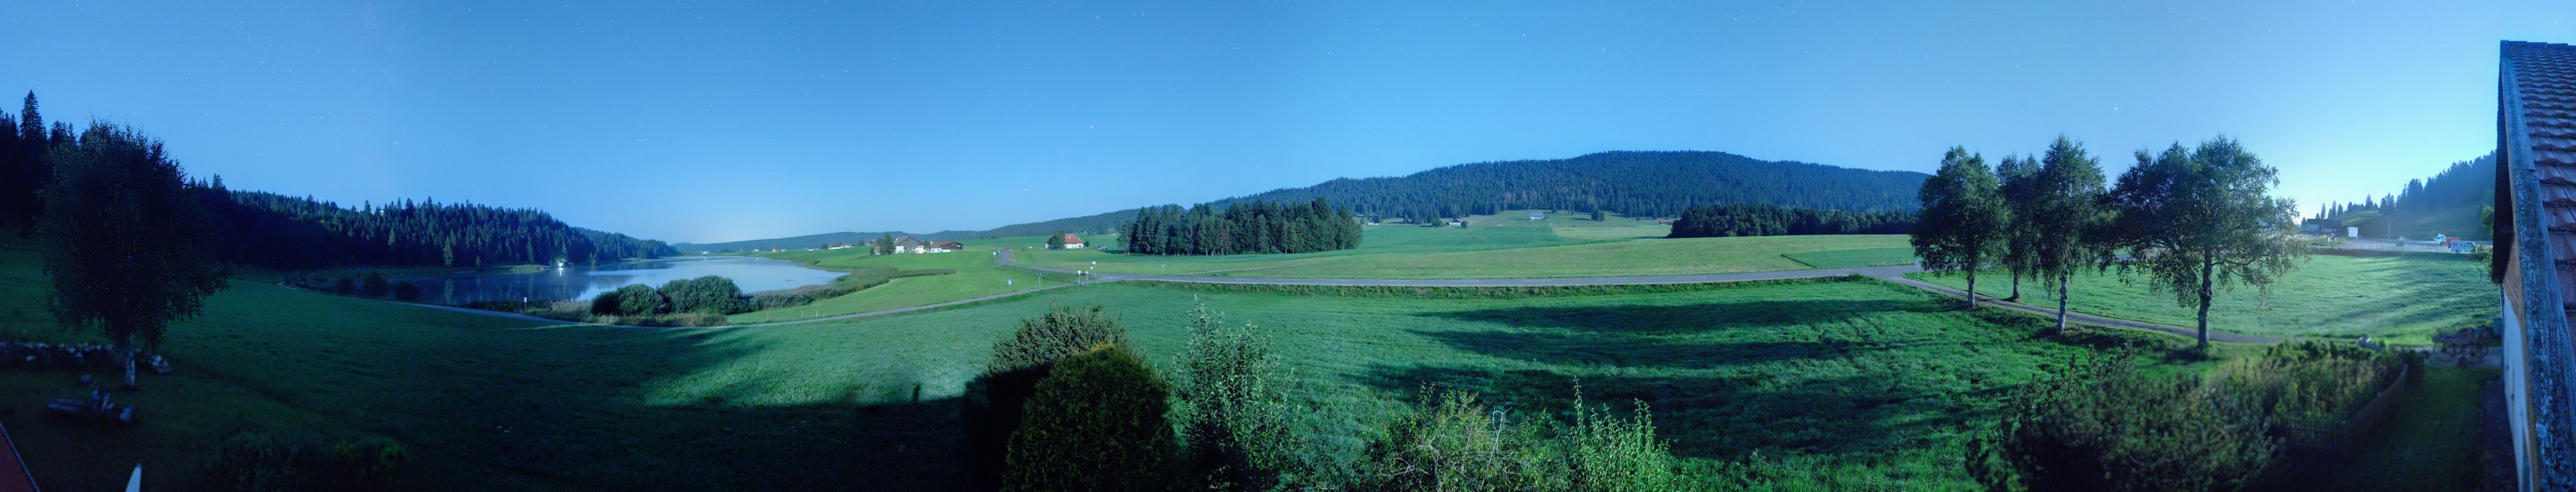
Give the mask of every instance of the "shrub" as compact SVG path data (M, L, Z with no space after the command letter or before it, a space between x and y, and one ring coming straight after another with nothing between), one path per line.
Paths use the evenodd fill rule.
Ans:
M619 296L618 302L619 314L627 316L664 314L672 312L669 300L650 286L641 284L625 285L614 292Z
M281 442L262 434L244 433L229 437L218 445L215 458L209 461L205 470L210 490L227 492L275 492L299 490L310 480L298 463L308 460L305 447Z
M332 292L341 295L349 295L355 293L355 282L352 278L346 277L341 277L333 282Z
M1386 440L1373 447L1372 457L1379 481L1364 488L1393 491L1432 490L1517 490L1582 492L1695 490L1709 488L1680 474L1680 463L1656 437L1649 413L1641 404L1631 419L1611 415L1606 408L1582 404L1579 387L1574 422L1569 426L1543 417L1519 422L1508 412L1487 407L1471 392L1436 392L1436 401L1425 401L1426 409L1409 412L1387 428Z
M709 275L691 279L670 280L659 291L672 302L672 311L723 314L733 314L750 310L739 287L730 279L722 276Z
M407 462L407 452L398 443L380 438L341 442L324 448L304 439L279 439L256 433L242 433L227 439L218 445L215 458L206 465L205 474L210 489L229 492L379 491L392 489L393 479Z
M411 282L402 282L397 284L393 290L393 294L396 299L407 302L415 302L419 300L421 292L418 286Z
M386 439L376 438L359 441L344 441L333 446L324 456L324 472L319 474L325 483L318 490L343 491L383 491L393 489L393 479L409 459L407 452L399 443Z
M965 428L968 476L989 479L999 476L1006 462L1007 444L1021 423L1025 403L1057 361L1099 345L1125 345L1125 331L1117 320L1107 317L1102 307L1072 308L1055 305L1046 313L1025 320L1012 337L996 343L994 357L983 374L969 381L962 399L962 422Z
M1285 427L1286 397L1279 384L1270 378L1280 367L1266 340L1254 333L1250 325L1229 326L1201 303L1188 313L1192 334L1178 367L1174 409L1185 444L1182 477L1198 490L1270 490L1277 482L1281 468L1294 466L1285 447L1297 440Z
M384 297L390 293L390 289L385 279L378 272L370 271L364 279L361 286L362 294L367 297L374 298Z
M2278 344L2266 349L2262 356L2231 361L2213 372L2218 383L2251 399L2277 423L2312 428L2337 428L2395 381L2405 363L2399 356L2346 345L2317 342L2294 342Z
M618 291L610 291L600 293L592 299L589 308L590 314L606 316L622 314L623 312L619 304L622 292Z
M2161 491L2242 489L2275 466L2279 444L2265 433L2271 424L2258 403L2200 377L2154 377L2139 373L2128 355L2120 353L2080 363L2067 374L2020 388L2006 402L2004 416L1990 431L1968 443L1966 461L1971 477L1995 489Z
M1025 403L1025 421L1010 439L1003 491L1021 492L1084 491L1144 491L1168 489L1170 483L1166 465L1174 450L1172 427L1165 417L1168 386L1136 355L1120 346L1104 344L1059 361Z

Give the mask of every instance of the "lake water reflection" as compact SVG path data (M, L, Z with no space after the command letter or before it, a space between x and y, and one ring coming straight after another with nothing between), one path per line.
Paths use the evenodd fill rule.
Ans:
M672 280L712 275L730 278L746 293L828 283L843 273L811 268L791 261L739 256L681 257L583 267L579 266L526 273L502 272L468 272L442 276L410 277L391 280L416 283L420 288L423 302L457 305L475 301L537 301L589 299L597 294L633 284L659 285Z

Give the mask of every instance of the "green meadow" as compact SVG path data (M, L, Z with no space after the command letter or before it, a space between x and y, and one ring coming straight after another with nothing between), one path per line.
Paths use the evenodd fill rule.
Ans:
M2433 332L2492 322L2499 314L2496 286L2487 277L2487 263L2468 259L2463 255L2431 254L2396 257L2356 257L2318 254L2273 286L2268 297L2247 286L2219 292L2212 303L2212 330L2273 337L2350 338L2368 336L2409 344L2429 344ZM2152 292L2142 275L2125 281L2115 272L2079 274L2069 286L2070 310L2118 318L2186 326L2196 324L2197 310L2178 304L2172 294ZM2055 306L2056 289L2026 283L2021 287L2025 304ZM1980 293L2001 297L2009 294L2009 285L2000 272L1981 274ZM1965 288L1963 276L1916 273L1908 276L1955 288Z
M1908 247L1905 235L1792 236L1661 239L1668 226L1637 226L1620 217L1597 223L1577 214L1552 214L1549 221L1529 221L1523 213L1471 218L1477 224L1463 229L1388 225L1367 228L1361 248L1318 253L1205 256L1157 256L1127 255L1099 249L1101 242L1089 249L1019 252L1013 258L1023 264L1073 269L1095 268L1110 273L1302 278L1529 278L1729 273L1821 268L1788 256L1843 251L1852 252L1815 257L1826 264L1861 266L1910 263L1910 249L1899 259L1890 249ZM1564 226L1558 222L1600 224L1596 226Z
M813 489L863 484L888 490L938 490L958 487L956 397L1018 320L1056 304L1109 306L1151 361L1168 364L1187 335L1182 313L1199 301L1269 336L1313 401L1314 416L1362 432L1428 387L1468 389L1525 412L1562 413L1580 385L1587 402L1646 403L1663 438L1696 469L1787 489L1959 489L1971 486L1957 464L1963 439L1989 421L2004 391L2105 346L2179 342L2137 333L2078 331L2074 338L2047 338L2042 319L1998 310L1961 313L1944 297L1882 281L1855 277L1716 285L1547 289L1365 289L1224 286L1135 282L1081 286L963 306L870 318L760 328L640 329L556 325L292 290L268 284L253 271L208 301L207 315L175 325L162 349L181 372L144 378L144 392L115 395L138 406L144 423L133 429L99 428L41 416L44 399L77 394L72 372L0 372L0 411L38 477L54 490L112 488L136 462L172 490L189 490L216 441L243 430L331 439L379 435L402 442L414 457L401 481L418 490ZM14 295L1 300L17 335L56 340L96 339L34 322L39 289L31 252L0 249L0 272ZM886 257L898 263L984 255L951 253Z
M970 245L967 251L925 254L869 255L862 247L838 250L762 253L758 256L800 261L826 268L848 270L875 269L947 271L951 273L896 278L884 284L802 306L749 312L729 316L727 321L738 324L808 319L954 301L1062 284L1071 279L1063 275L1046 274L1023 268L1006 268L995 263L992 249Z

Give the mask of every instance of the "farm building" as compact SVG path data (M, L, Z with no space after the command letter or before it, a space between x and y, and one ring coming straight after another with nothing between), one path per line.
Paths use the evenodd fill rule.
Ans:
M930 243L926 248L925 252L935 253L940 252L962 251L965 247L962 243L955 241L939 241Z
M2498 157L2495 210L2492 279L2502 286L2502 383L2518 490L2576 490L2576 399L2576 339L2571 339L2569 308L2576 305L2576 45L2506 41L2501 44L2497 121Z
M2342 232L2345 227L2339 219L2313 218L2303 220L2300 232L2314 234L2330 234Z
M892 253L924 253L928 243L910 236L904 236L894 239L893 244Z
M1083 240L1074 234L1064 234L1062 240L1063 245L1061 249L1081 249L1085 247Z
M1545 213L1538 211L1531 211L1530 214L1529 220L1534 221L1542 221L1546 220Z

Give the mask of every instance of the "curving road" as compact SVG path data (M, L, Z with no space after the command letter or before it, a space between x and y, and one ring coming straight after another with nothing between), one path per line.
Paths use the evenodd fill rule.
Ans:
M1221 284L1243 284L1353 286L1488 287L1628 285L1722 283L1747 281L1818 278L1858 275L1876 278L1956 297L1965 295L1964 291L1910 278L1904 274L1923 271L1918 265L1888 266L1711 274L1599 277L1452 279L1365 279L1221 277L1100 273L1087 276L1085 284L1133 280ZM2105 317L2071 311L2066 315L2070 323L2153 331L2195 338L2195 328ZM2054 317L2058 313L2053 306L2044 307L2005 301L1980 294L1979 299L1992 305ZM2267 344L2278 343L2281 339L2212 331L2209 338L2214 341ZM1014 262L1009 251L998 252L996 261L1005 266L1068 274L1081 274L1076 270L1021 264Z

